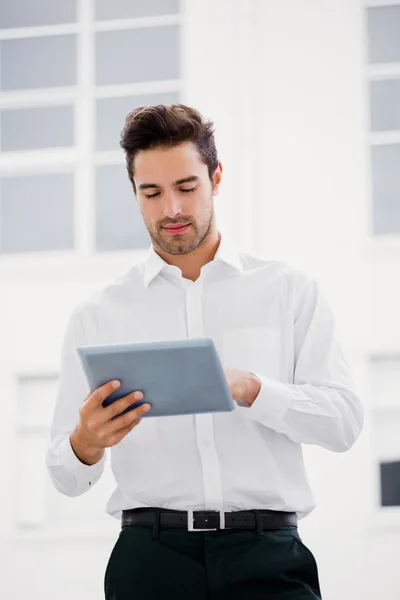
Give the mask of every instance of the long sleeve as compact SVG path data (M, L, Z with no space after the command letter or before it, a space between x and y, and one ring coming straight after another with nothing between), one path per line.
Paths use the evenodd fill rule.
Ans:
M253 419L299 443L318 445L335 452L343 452L351 448L361 432L364 419L364 411L361 403L354 390L354 386L349 366L336 339L335 320L332 312L315 281L308 278L298 282L294 314L294 366L293 383L283 383L255 373L261 381L260 392L251 407L239 407L245 417Z
M51 441L46 454L46 464L52 481L56 489L67 496L78 496L90 489L99 479L103 471L107 457L106 451L101 460L94 465L85 465L78 459L73 450L70 441L70 435L79 421L79 409L87 394L89 389L76 347L88 344L81 317L77 306L72 313L67 324L61 351L61 357L60 376L54 413L50 433Z

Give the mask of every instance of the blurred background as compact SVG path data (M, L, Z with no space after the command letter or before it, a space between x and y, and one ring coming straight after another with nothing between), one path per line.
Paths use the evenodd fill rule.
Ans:
M335 454L310 445L303 449L318 508L300 524L300 534L317 558L324 600L398 600L400 596L400 351L400 31L400 0L140 0L0 0L0 397L2 406L0 422L0 569L2 598L98 600L103 597L103 575L121 524L105 513L105 505L115 485L109 464L97 485L82 497L68 498L55 491L46 472L45 457L57 386L61 344L69 314L77 303L145 258L150 242L127 178L119 137L127 111L138 105L179 101L194 106L215 122L217 147L224 169L223 187L215 202L219 229L239 250L292 264L317 278L337 318L342 346L352 367L356 386L367 412L364 430L356 445L346 454Z

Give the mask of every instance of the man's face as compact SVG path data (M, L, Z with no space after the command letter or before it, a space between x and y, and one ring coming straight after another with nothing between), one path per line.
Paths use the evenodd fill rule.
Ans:
M134 159L134 178L140 210L145 224L153 241L164 251L172 255L189 254L205 240L214 216L213 196L218 190L222 169L220 164L214 175L214 186L210 180L207 167L201 160L193 143L186 143L172 148L147 150L139 152ZM175 231L167 227L190 224L184 229Z

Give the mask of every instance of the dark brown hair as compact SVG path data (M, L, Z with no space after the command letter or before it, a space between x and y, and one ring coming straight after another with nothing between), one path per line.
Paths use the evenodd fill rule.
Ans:
M207 120L195 109L182 104L140 106L129 112L126 118L125 125L122 131L120 144L125 153L127 170L135 192L136 188L133 179L133 167L135 155L142 150L173 147L188 142L193 142L196 146L201 160L207 165L210 179L213 182L213 176L218 164L217 154L214 137L213 122Z

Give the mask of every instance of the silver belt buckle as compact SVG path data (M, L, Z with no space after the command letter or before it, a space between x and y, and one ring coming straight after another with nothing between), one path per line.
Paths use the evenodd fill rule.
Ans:
M218 528L212 528L206 529L194 528L194 509L188 509L187 511L187 515L188 531L200 532L205 531L216 531L220 529L225 529L225 514L224 510L216 511L206 511L209 512L219 512L220 518L220 527Z

